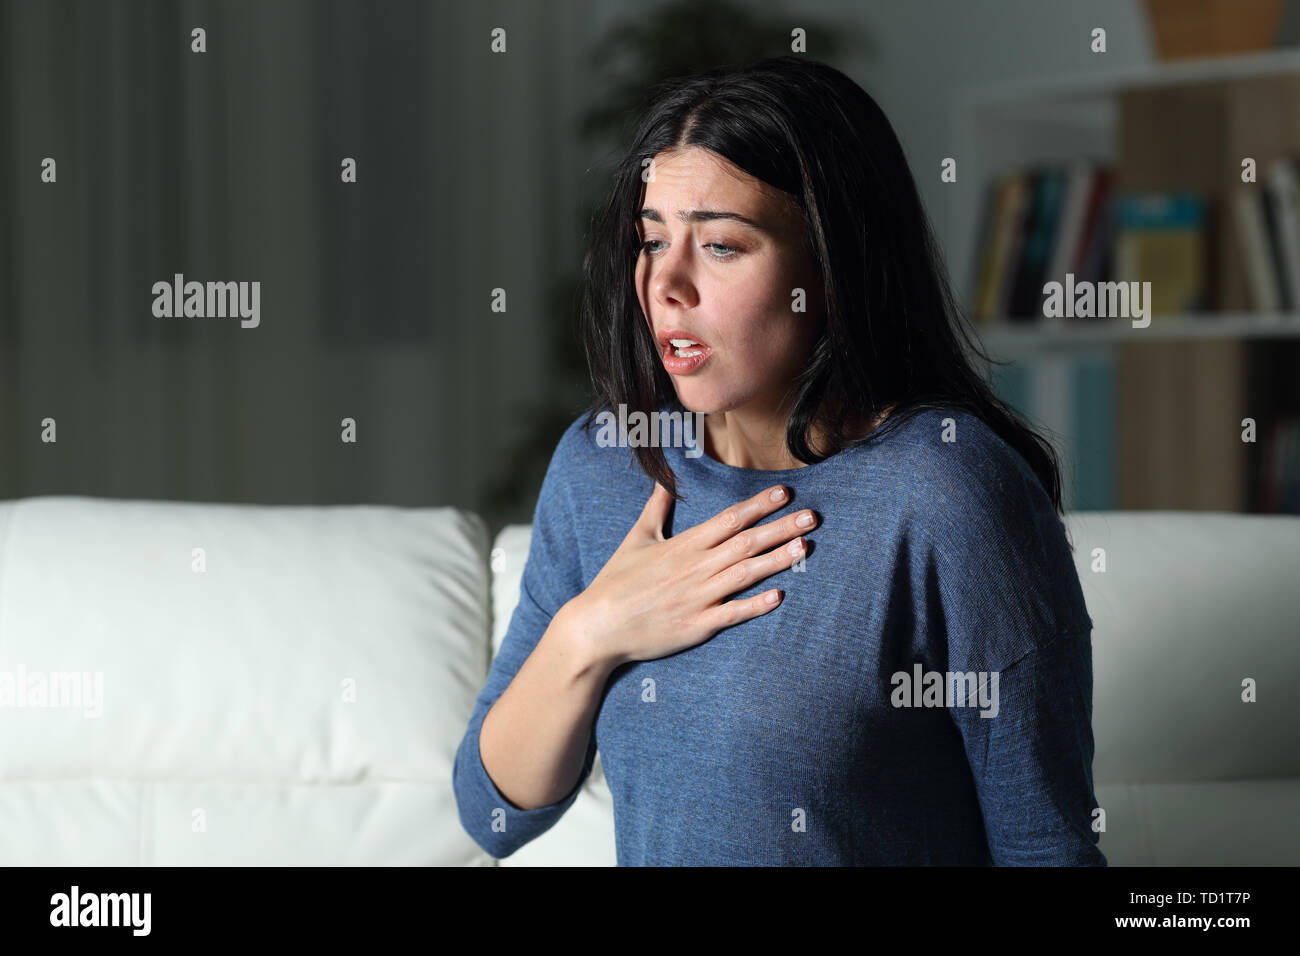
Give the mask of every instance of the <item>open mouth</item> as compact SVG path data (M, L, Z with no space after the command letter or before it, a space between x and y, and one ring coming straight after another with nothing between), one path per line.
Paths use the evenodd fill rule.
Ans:
M680 334L674 334L679 330L669 330L661 340L661 359L666 370L673 375L685 375L695 372L707 362L714 351L712 347L693 338Z
M688 338L673 338L668 341L673 355L679 358L686 358L704 354L709 348L696 341Z

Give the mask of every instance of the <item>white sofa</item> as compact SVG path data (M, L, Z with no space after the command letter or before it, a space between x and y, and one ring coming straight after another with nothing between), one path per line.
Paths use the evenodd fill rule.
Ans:
M156 865L301 864L494 865L460 828L450 779L453 756L515 602L530 535L527 526L507 527L490 547L483 521L466 511L375 506L252 506L51 496L0 503L0 863L12 865ZM1101 845L1112 865L1300 864L1300 707L1294 690L1300 667L1300 517L1164 512L1071 513L1066 519L1094 628L1096 792L1107 819ZM612 803L598 763L577 802L553 829L500 863L504 865L614 864ZM1257 681L1257 702L1241 701L1245 678ZM1095 548L1105 549L1106 571L1093 571Z

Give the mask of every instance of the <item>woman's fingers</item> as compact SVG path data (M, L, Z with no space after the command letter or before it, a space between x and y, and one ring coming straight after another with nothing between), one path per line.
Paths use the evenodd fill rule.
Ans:
M790 550L778 546L793 538L802 547L801 533L816 526L815 516L805 510L754 529L749 526L790 501L785 488L770 489L729 507L713 518L666 539L663 532L675 498L657 481L634 527L587 588L572 601L574 620L591 622L590 632L601 636L608 654L623 660L652 660L698 645L722 628L780 607L781 599L773 592L765 592L750 599L720 603L758 581L786 569L802 556L801 547ZM806 528L798 523L800 518L814 517Z
M782 593L777 589L771 589L752 597L730 601L711 608L703 613L701 619L708 632L710 638L723 629L767 613L779 606L783 597Z
M784 487L777 485L750 498L730 506L712 518L689 530L689 534L696 538L704 548L711 548L734 536L743 529L784 506L789 500L789 493Z
M818 519L814 512L806 509L773 521L741 531L711 550L698 567L709 574L717 574L738 563L766 552L810 531L817 526Z
M793 540L781 547L764 554L742 560L738 560L721 570L706 581L703 590L703 596L712 603L733 595L772 575L788 569L806 554L806 543L801 536L795 536Z

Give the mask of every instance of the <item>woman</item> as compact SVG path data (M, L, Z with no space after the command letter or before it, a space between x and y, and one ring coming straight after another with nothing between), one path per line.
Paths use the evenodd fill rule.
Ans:
M613 798L619 865L1105 864L1092 828L1091 625L1062 525L1058 468L1051 446L1018 421L967 363L964 328L899 141L874 100L839 71L801 58L785 57L665 84L645 113L594 232L586 262L582 336L599 398L560 440L541 491L518 605L455 759L454 781L462 825L491 856L504 857L553 825L574 800L598 752ZM705 424L697 442L598 441L596 412L700 414Z

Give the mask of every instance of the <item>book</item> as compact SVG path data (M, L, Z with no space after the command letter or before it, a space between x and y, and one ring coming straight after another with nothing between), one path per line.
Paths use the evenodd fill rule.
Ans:
M1268 201L1263 191L1246 184L1233 189L1230 200L1243 257L1246 265L1253 308L1262 313L1275 313L1281 310L1280 292L1271 249L1268 228L1265 221L1264 204Z
M999 264L999 276L995 314L998 318L1010 318L1015 284L1018 274L1027 232L1033 213L1033 205L1037 197L1037 187L1038 171L1028 171L1020 175L1021 185L1015 196L1017 201L1012 210L1013 215L1008 230L1009 240L1004 252L1004 257Z
M982 309L987 293L992 252L998 224L998 215L1002 194L1006 187L1007 177L995 177L988 182L984 190L977 222L978 223L973 272L969 287L972 319L984 324L990 318Z
M1300 421L1293 417L1281 417L1274 422L1264 471L1261 476L1265 484L1263 499L1263 511L1270 513L1300 513L1300 435Z
M1286 436L1286 455L1283 459L1282 474L1282 512L1289 515L1300 514L1300 420L1292 418L1286 420L1283 431Z
M1001 303L1007 259L1011 256L1028 188L1024 174L1016 173L1004 178L1000 187L993 238L986 253L981 280L981 293L976 315L983 320L1001 320L1004 315Z
M1150 283L1151 302L1145 303L1151 317L1201 311L1207 307L1208 278L1206 226L1207 200L1198 194L1143 190L1122 192L1115 199L1115 281Z
M979 213L978 237L972 273L971 318L980 325L1011 319L1042 321L1043 285L1050 281L1064 282L1068 272L1078 280L1102 281L1109 275L1113 244L1114 221L1110 210L1115 168L1086 159L1063 164L1033 167L993 178L986 186Z
M1042 290L1060 214L1060 208L1065 186L1065 173L1059 167L1044 167L1036 174L1034 184L1034 198L1030 217L1026 224L1022 249L1013 285L1012 297L1007 317L1032 320L1042 318Z
M1104 169L1098 174L1090 201L1090 210L1085 231L1084 245L1080 248L1074 271L1077 281L1101 282L1109 279L1114 235L1114 173Z
M1300 308L1300 201L1297 197L1297 180L1295 162L1291 157L1280 157L1268 166L1267 189L1275 214L1277 248L1273 257L1280 271L1279 284L1287 290L1290 300L1285 311L1292 312Z
M1288 424L1286 419L1279 419L1272 422L1263 459L1263 465L1260 472L1261 492L1261 510L1266 513L1276 513L1281 511L1282 491L1285 474L1285 449Z
M1064 283L1066 274L1074 271L1074 265L1079 257L1079 248L1086 237L1084 233L1089 213L1089 207L1098 173L1094 164L1085 160L1072 163L1067 173L1065 191L1061 206L1061 213L1053 241L1053 248L1045 274L1042 279L1043 283L1055 281Z

